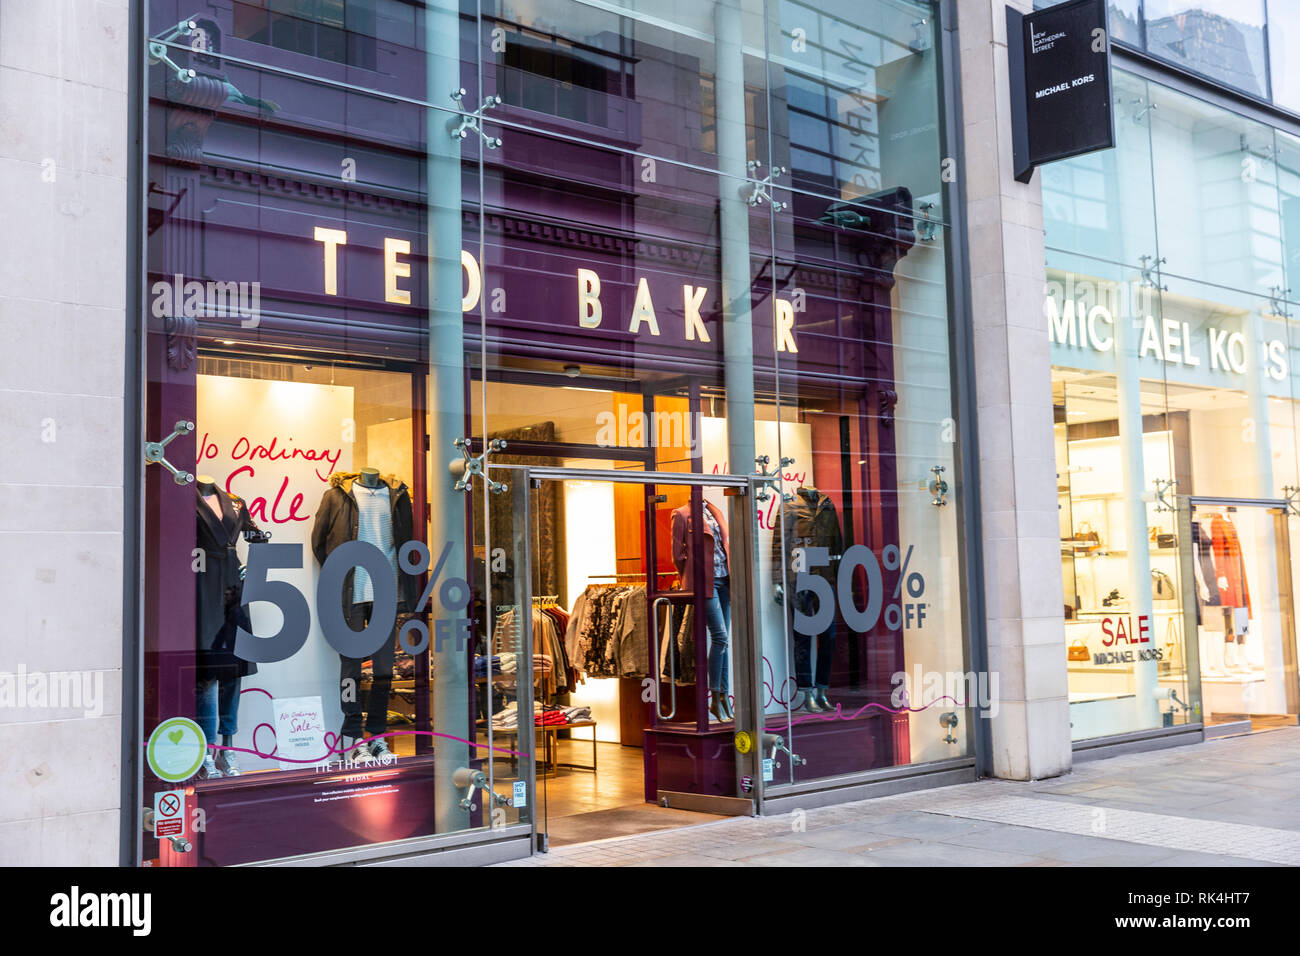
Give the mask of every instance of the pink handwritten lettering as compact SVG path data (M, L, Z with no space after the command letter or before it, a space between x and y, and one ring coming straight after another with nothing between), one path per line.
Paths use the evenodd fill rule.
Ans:
M303 522L310 520L312 516L299 513L304 503L304 496L300 493L294 495L288 506L287 514L280 516L279 510L281 502L288 488L289 480L286 475L283 480L268 513L268 503L265 498L257 497L248 503L248 510L253 519L260 523L284 524L292 521ZM232 472L226 482L226 492L233 493L232 486L239 475L246 473L250 479L255 477L255 469L249 465L244 465Z

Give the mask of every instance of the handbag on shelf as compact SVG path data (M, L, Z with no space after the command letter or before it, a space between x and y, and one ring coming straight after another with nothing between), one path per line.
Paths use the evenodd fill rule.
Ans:
M1099 549L1101 545L1099 533L1093 529L1089 521L1085 520L1081 522L1075 531L1073 540L1075 553L1090 553Z
M1176 617L1171 617L1167 623L1164 645L1164 656L1160 664L1160 672L1165 673L1174 673L1182 670L1182 643L1181 628Z
M1070 662L1086 662L1090 660L1090 653L1086 641L1082 638L1076 638L1069 646L1067 652L1067 660Z
M1157 601L1173 601L1177 599L1177 595L1172 578L1165 572L1154 568L1151 572L1152 590L1152 600Z

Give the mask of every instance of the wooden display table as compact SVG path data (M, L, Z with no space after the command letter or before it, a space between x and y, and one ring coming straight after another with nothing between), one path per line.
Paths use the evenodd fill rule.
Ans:
M593 720L580 720L568 723L551 725L535 725L536 740L541 743L542 756L541 769L548 776L554 776L560 768L597 772L597 751L596 730L597 722ZM588 765L562 762L558 761L558 733L562 731L586 727L592 728L592 763ZM519 732L518 728L499 729L492 728L493 737L503 736L518 737ZM517 769L518 760L516 756L512 760L512 768Z

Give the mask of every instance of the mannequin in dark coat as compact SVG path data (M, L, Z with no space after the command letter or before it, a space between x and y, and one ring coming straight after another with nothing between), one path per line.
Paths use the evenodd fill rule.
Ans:
M196 575L196 693L199 722L211 743L219 732L228 747L236 731L241 678L257 672L256 664L235 657L234 650L238 627L252 631L248 611L242 605L242 584L237 543L241 537L254 541L268 537L254 524L243 498L220 490L212 479L200 475L197 481L197 546L202 552L201 569ZM217 698L215 707L212 700L214 682Z

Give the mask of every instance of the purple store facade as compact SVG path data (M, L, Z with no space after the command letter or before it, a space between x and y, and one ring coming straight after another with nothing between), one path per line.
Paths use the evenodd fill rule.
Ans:
M138 865L200 866L279 861L370 862L402 857L489 861L601 835L599 812L627 808L659 827L658 815L769 813L879 791L976 778L981 748L971 590L958 312L961 268L953 237L951 29L931 2L717 2L689 5L564 0L295 2L151 0L142 60L141 419L149 464L142 469L137 727L124 707Z

